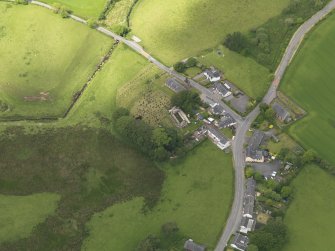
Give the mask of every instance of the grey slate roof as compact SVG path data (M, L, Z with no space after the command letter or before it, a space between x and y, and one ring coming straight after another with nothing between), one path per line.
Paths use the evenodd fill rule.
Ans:
M275 102L272 106L272 107L275 112L277 117L283 121L286 121L290 116L289 112L280 104L277 102Z
M252 178L248 178L246 184L246 190L245 192L247 196L255 196L256 185L256 181Z
M206 249L206 247L202 245L196 243L192 240L190 239L186 241L184 245L184 249L188 251L205 251Z
M241 234L237 233L234 238L232 244L236 246L239 250L246 250L248 245L249 241L248 237Z
M253 178L249 178L246 183L246 187L243 204L243 214L252 216L253 215L255 199L255 195L256 183L254 179Z
M180 84L177 80L173 78L170 78L166 80L166 86L170 88L172 90L177 93L182 91L185 90L186 90L184 86Z
M222 95L225 96L229 91L223 86L225 85L223 85L219 82L215 82L214 85L214 89Z
M209 69L205 70L205 71L210 78L216 78L220 77L220 75L219 71L218 71L214 69Z
M264 138L265 134L262 132L258 130L256 130L253 134L249 142L249 144L246 150L246 155L254 159L261 159L263 155L263 153L259 148Z
M223 117L221 119L218 124L219 128L225 128L233 125L236 124L236 120L228 113L225 113Z
M225 144L230 141L220 132L214 128L212 127L208 127L208 131L212 133L220 142L220 143Z
M213 109L212 110L215 115L220 115L224 113L224 109L221 105L217 104L213 107Z

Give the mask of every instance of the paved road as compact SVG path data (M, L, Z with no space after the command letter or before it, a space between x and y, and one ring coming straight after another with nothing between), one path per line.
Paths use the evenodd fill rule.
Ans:
M230 237L238 228L242 218L242 213L244 189L244 175L245 159L244 146L246 134L250 127L252 122L255 120L259 113L259 106L257 106L238 127L234 141L232 145L233 151L235 174L235 195L230 215L225 228L215 250L216 251L223 251ZM300 27L294 35L291 40L275 73L275 78L263 100L264 103L270 104L276 97L277 89L285 71L293 58L305 36L312 28L316 24L325 16L335 9L335 0L332 0L327 6L313 16L302 25Z
M245 159L244 146L246 134L252 123L259 114L259 105L244 119L236 113L228 106L220 100L217 100L213 94L206 88L195 81L190 79L189 84L203 94L211 98L219 103L235 118L238 123L236 134L232 146L235 174L235 192L234 199L230 215L227 221L226 226L215 250L216 251L223 251L231 235L238 229L242 216L242 211L245 182L244 175ZM263 98L263 102L270 104L276 96L277 89L286 70L298 49L304 37L312 28L316 24L325 16L335 9L335 0L332 0L327 6L313 16L302 25L301 25L292 38L275 73L275 77L267 93ZM146 52L141 46L134 42L126 39L102 27L96 27L97 30L114 39L122 42L146 58L162 70L172 75L183 82L186 78L163 64ZM31 1L31 3L53 10L52 6L36 1ZM86 21L74 15L70 15L71 18L86 25Z

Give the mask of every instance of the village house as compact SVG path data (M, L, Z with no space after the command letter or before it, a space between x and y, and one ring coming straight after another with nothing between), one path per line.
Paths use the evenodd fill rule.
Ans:
M202 94L200 97L203 103L207 104L208 105L212 108L214 108L217 104L218 103L214 101L214 100L207 96Z
M223 86L225 85L223 85L219 82L215 82L213 88L215 93L219 94L220 95L224 98L225 98L231 95L232 93Z
M220 72L214 69L208 69L206 70L205 70L204 74L206 78L207 79L211 82L215 82L220 80L221 78Z
M264 133L258 130L256 130L253 134L250 140L249 139L249 144L247 148L246 149L246 162L254 162L263 163L265 159L263 153L263 151L259 149L260 146L264 138Z
M252 178L248 178L246 184L246 188L243 203L243 217L252 218L253 218L254 205L255 201L255 195L256 183L254 179Z
M174 78L169 78L168 80L167 78L165 85L166 83L166 86L176 93L178 93L187 89Z
M237 233L234 238L232 244L231 242L231 247L234 247L232 248L242 251L248 250L247 249L249 241L248 237L241 234Z
M256 221L254 219L246 217L243 217L241 223L239 232L245 234L246 234L250 231L253 231L255 227L256 223Z
M219 116L223 115L225 111L224 110L224 109L221 105L216 103L214 107L211 108L211 113L215 115L219 115Z
M205 251L206 249L207 248L203 245L198 244L196 243L191 239L187 240L184 244L184 250L187 251Z
M208 127L207 131L208 135L208 136L221 150L224 150L228 148L231 144L231 142L220 132L216 129L212 127Z
M169 110L169 112L174 120L176 122L177 126L182 128L187 126L187 125L191 123L187 116L181 109L177 107L173 107L173 108Z
M221 129L222 128L228 128L233 126L237 124L236 120L228 113L224 113L220 120L220 121L217 122L216 126Z
M276 117L281 121L286 123L290 122L292 118L290 114L280 103L276 102L272 105L272 108L276 114Z

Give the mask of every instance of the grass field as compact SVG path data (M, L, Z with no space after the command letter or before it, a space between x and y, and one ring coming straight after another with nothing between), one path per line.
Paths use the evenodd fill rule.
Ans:
M221 43L226 35L231 32L238 31L247 31L252 28L260 25L266 21L271 17L278 15L288 4L290 0L272 1L270 5L268 0L183 0L141 0L135 7L131 16L131 24L132 32L143 40L144 47L151 53L167 64L172 65L177 61L191 56L195 56L205 49L214 47Z
M9 105L9 109L0 113L0 117L25 116L37 117L44 116L61 116L69 106L75 93L81 89L103 57L111 47L113 41L109 38L74 21L62 18L45 9L35 6L9 5L11 4L0 3L0 34L0 49L1 61L7 67L0 67L0 86L1 92L0 97L1 101Z
M12 196L0 195L0 242L11 241L29 236L30 233L36 225L44 221L46 217L50 214L54 213L57 206L60 196L56 194L44 193L42 194L36 194L28 196Z
M320 156L335 164L335 157L334 153L335 145L335 113L335 100L333 96L335 89L334 80L335 82L335 62L333 59L335 55L334 49L335 45L335 15L332 15L317 27L309 36L289 68L284 78L281 88L284 93L292 98L309 113L306 117L292 126L289 131L291 135L299 141L305 148L312 148L316 150Z
M333 176L331 176L319 168L314 166L306 166L293 182L294 190L294 198L292 203L289 207L285 217L285 223L288 227L289 231L289 243L284 247L283 251L292 251L301 250L305 251L326 250L333 250L335 244L333 222L335 221L335 217L333 213L335 209L335 201L333 200L335 192L335 180Z
M98 18L100 13L103 11L104 7L107 2L107 0L41 0L41 2L43 2L53 5L51 4L57 3L62 5L74 12L74 14L78 15L85 18Z
M131 9L133 6L135 2L135 0L120 0L116 2L108 14L105 21L106 24L112 27L116 25L119 25L128 26L128 16L130 13Z
M224 77L226 78L247 94L249 96L255 99L264 96L265 92L268 87L270 82L269 77L270 73L269 70L252 59L248 58L229 50L223 46L218 46L220 47L201 57L199 57L199 61L203 64L209 67L214 66L222 72L224 73ZM220 52L220 55L217 53Z
M209 245L210 249L214 247L219 236L229 211L232 199L233 175L231 156L219 151L211 142L207 141L200 146L188 154L185 159L176 164L167 164L162 167L167 176L163 188L159 203L150 211L145 214L141 210L143 206L143 199L139 197L130 201L115 205L100 213L96 214L88 224L90 235L84 243L83 250L114 250L123 251L134 250L139 241L143 239L150 234L158 234L162 225L167 222L175 221L184 235L190 237L196 241ZM182 247L176 247L177 251Z

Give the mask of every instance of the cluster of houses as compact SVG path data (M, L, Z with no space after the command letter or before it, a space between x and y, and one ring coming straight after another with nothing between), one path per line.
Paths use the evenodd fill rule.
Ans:
M232 94L231 89L231 88L228 81L221 82L221 75L219 71L215 69L207 69L204 73L204 75L208 81L209 80L212 84L213 82L213 93L222 96L224 99Z
M248 236L248 232L253 231L255 227L256 223L256 220L254 216L254 208L256 192L256 183L254 179L253 178L249 178L246 182L246 188L244 196L243 207L243 215L241 223L238 231L235 235L233 240L231 244L231 247L238 250L243 251L247 250L247 248L249 241Z

